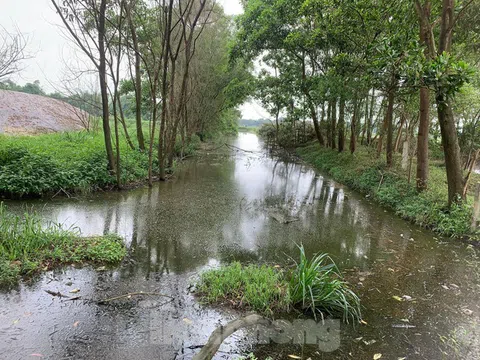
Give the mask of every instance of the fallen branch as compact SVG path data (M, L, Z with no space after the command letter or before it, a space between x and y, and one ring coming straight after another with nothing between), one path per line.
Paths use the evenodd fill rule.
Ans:
M227 325L218 327L212 334L209 339L205 345L199 353L193 357L193 360L211 360L217 352L224 340L237 331L241 329L246 327L250 327L256 325L270 325L271 321L259 315L253 314L240 319L237 319L228 323Z
M57 297L64 298L68 298L70 297L59 292L55 292L50 290L43 290L47 293L52 296Z
M262 153L262 151L254 151L242 149L233 145L226 144L224 145L228 147L228 148L235 149L239 151L247 152L248 153Z
M171 300L175 299L173 297L166 295L158 293L157 293L136 292L130 293L114 297L101 300L97 301L98 304L104 304L113 301L125 298L130 298L134 296L140 296L144 295L151 296L158 296L170 298Z

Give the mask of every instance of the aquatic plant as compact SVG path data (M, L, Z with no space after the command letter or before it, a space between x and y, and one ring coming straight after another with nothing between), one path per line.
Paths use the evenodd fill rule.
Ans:
M349 288L347 283L343 280L342 276L335 263L328 254L317 254L310 261L307 257L303 246L299 246L300 254L299 262L295 262L295 267L291 274L289 284L289 292L290 300L293 306L306 310L311 310L316 318L317 314L323 316L323 311L329 314L334 315L342 314L344 322L349 322L350 319L358 322L361 318L360 298Z
M290 303L288 293L288 287L281 273L272 267L264 265L254 265L242 266L238 261L219 269L215 269L204 272L201 276L201 280L197 287L197 293L200 294L203 301L209 303L218 303L228 302L232 307L245 308L259 312L263 314L270 314L277 311L287 311Z
M111 235L92 237L80 237L80 229L73 228L65 229L62 225L51 222L45 223L36 213L26 212L20 216L9 212L4 204L0 202L0 285L15 283L19 275L28 275L36 272L40 269L49 269L57 265L64 264L89 262L102 263L116 263L125 257L126 251L122 238L116 235Z
M220 268L207 271L203 273L197 286L197 293L203 302L227 304L237 308L242 308L269 315L278 312L282 312L297 309L307 312L311 311L315 317L320 314L323 318L323 312L335 316L342 316L345 322L354 321L359 321L361 317L360 300L343 279L339 270L331 258L325 254L316 255L310 261L306 255L303 246L299 246L300 254L300 259L291 270L284 271L272 266L262 265L251 265L243 266L237 262Z

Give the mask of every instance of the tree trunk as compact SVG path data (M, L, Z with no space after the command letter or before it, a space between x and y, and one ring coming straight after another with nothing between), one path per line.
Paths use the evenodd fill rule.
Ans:
M372 133L373 123L374 109L375 91L376 90L372 89L372 93L370 107L370 111L368 120L367 131L367 145L371 145L372 141Z
M465 176L464 184L463 197L466 198L468 190L468 186L471 175L475 166L477 162L480 151L480 149L478 150L476 150L471 161L469 165L468 173L466 177Z
M429 166L428 163L428 147L430 107L429 96L429 89L423 86L420 90L420 105L419 124L417 144L417 158L416 181L416 187L419 192L427 189L428 185Z
M393 112L395 96L395 89L393 85L388 93L388 103L386 115L387 132L386 155L387 167L391 167L393 164Z
M335 99L331 101L331 147L332 149L336 149L336 142L335 137L336 139L336 125L337 127L336 120L337 122L336 116L337 100L335 97Z
M331 130L332 114L332 110L331 101L327 101L327 115L326 124L327 142L327 146L330 147L332 142L331 139L331 134L332 134Z
M385 113L381 128L379 132L377 150L377 157L380 157L383 147L383 141L385 133L387 130L387 125L388 127L387 121L388 105L386 109L385 108Z
M108 169L111 173L115 171L115 162L111 138L111 133L109 119L109 108L108 93L106 77L106 63L105 40L105 26L106 18L105 20L106 6L106 0L101 0L99 11L98 31L99 51L99 76L102 104L102 120L104 136L108 165Z
M358 112L358 103L356 98L355 97L354 104L354 109L351 122L351 128L350 147L350 151L352 155L356 150L356 138L357 136L356 131Z
M319 144L323 146L325 144L324 139L321 133L321 130L319 124L316 110L309 96L308 97L308 101L307 99L310 109L311 115L314 125L316 135L319 142Z
M443 96L442 91L444 89L439 89L440 94L437 93L437 108L445 159L448 187L448 204L450 205L454 202L464 199L463 192L464 182L462 174L462 170L460 154L460 149L458 144L458 140L453 113L450 102Z
M168 76L169 67L168 67L170 48L171 28L173 13L173 8L174 0L169 0L169 4L167 8L166 21L164 32L163 64L162 75L162 88L161 92L162 96L162 109L159 136L158 152L159 174L160 181L165 179L165 157L164 144L166 127L167 111Z
M403 112L401 115L399 127L397 134L397 136L395 142L394 153L399 152L400 143L402 136L403 129L406 119L405 121L405 116Z
M345 143L345 100L343 96L341 96L340 99L339 110L338 131L338 149L339 153L344 151Z
M143 131L142 124L142 114L141 110L142 98L142 90L141 71L140 67L141 63L141 59L137 36L135 27L131 17L131 7L135 7L136 0L134 0L130 6L128 5L126 6L127 12L127 16L133 44L135 55L135 85L134 83L136 106L136 125L137 139L139 146L140 150L145 151L145 144Z

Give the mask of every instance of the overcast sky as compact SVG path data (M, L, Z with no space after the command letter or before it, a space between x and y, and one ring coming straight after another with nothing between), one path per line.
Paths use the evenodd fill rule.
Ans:
M22 84L39 80L46 91L53 91L62 77L64 66L64 60L72 56L71 44L64 37L58 27L61 22L51 4L50 0L0 0L1 4L0 19L0 25L9 30L17 28L28 37L28 51L35 57L25 62L25 68L19 76L12 78L15 82ZM267 116L264 110L258 104L250 103L241 107L244 118L258 118ZM243 11L238 0L219 0L223 5L227 14L239 14Z

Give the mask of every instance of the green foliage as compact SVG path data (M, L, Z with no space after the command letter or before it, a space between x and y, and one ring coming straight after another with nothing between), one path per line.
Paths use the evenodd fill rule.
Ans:
M287 311L289 306L289 301L287 287L280 272L273 268L265 265L260 266L254 265L242 266L239 262L235 262L230 265L217 269L208 271L202 274L200 282L197 288L197 292L201 295L202 300L209 303L229 302L236 307L243 307L264 314L269 314L280 311Z
M7 197L40 196L57 192L61 190L68 192L88 192L116 185L116 179L108 172L103 135L102 133L84 132L67 132L34 136L6 136L0 135L0 194ZM121 182L125 184L145 180L148 175L148 153L130 149L123 137L120 142L121 158ZM199 137L195 135L185 144L183 155L190 155L199 147L200 143ZM179 136L175 147L177 157L181 152L181 140ZM156 152L154 150L154 168L157 168ZM130 133L135 133L134 124L131 124Z
M315 317L323 311L332 315L341 315L346 323L350 320L357 321L361 320L360 301L356 294L350 290L332 259L326 254L317 255L311 260L307 260L303 246L300 248L300 258L291 271L281 271L274 267L265 265L251 265L243 266L237 262L221 268L204 272L197 287L197 292L203 301L210 303L229 303L236 307L244 308L268 315L272 315L276 312L284 312L294 308L304 311L312 310Z
M431 229L444 236L460 237L470 233L470 225L472 213L472 207L470 203L456 204L449 209L446 202L447 196L446 178L444 169L431 164L429 169L430 177L428 190L417 194L414 183L409 184L404 171L398 168L386 169L384 159L377 159L372 149L360 147L354 155L347 153L340 153L327 149L321 148L317 145L311 145L297 150L298 154L305 160L323 171L327 172L336 180L352 188L370 196L373 200L384 206L393 210L400 216L417 224Z
M356 322L361 320L360 298L349 288L347 283L343 280L340 272L332 259L326 254L321 254L315 255L310 261L306 255L303 246L300 246L300 260L296 263L289 282L289 290L290 300L294 306L302 308L304 310L311 310L316 318L316 313L324 311L332 315L342 314L344 321L348 323L350 319Z
M468 83L474 72L472 68L465 62L460 60L457 60L447 52L439 55L434 59L425 65L423 71L423 83L435 89L437 93L441 93L443 99L451 98L458 92L465 83Z
M21 216L9 213L5 205L0 202L0 286L16 283L19 275L28 275L36 272L40 269L52 267L59 264L93 262L112 264L121 261L126 254L126 249L123 243L123 239L115 235L110 235L85 238L79 237L79 229L64 229L62 225L50 222L45 224L36 214L27 212Z

